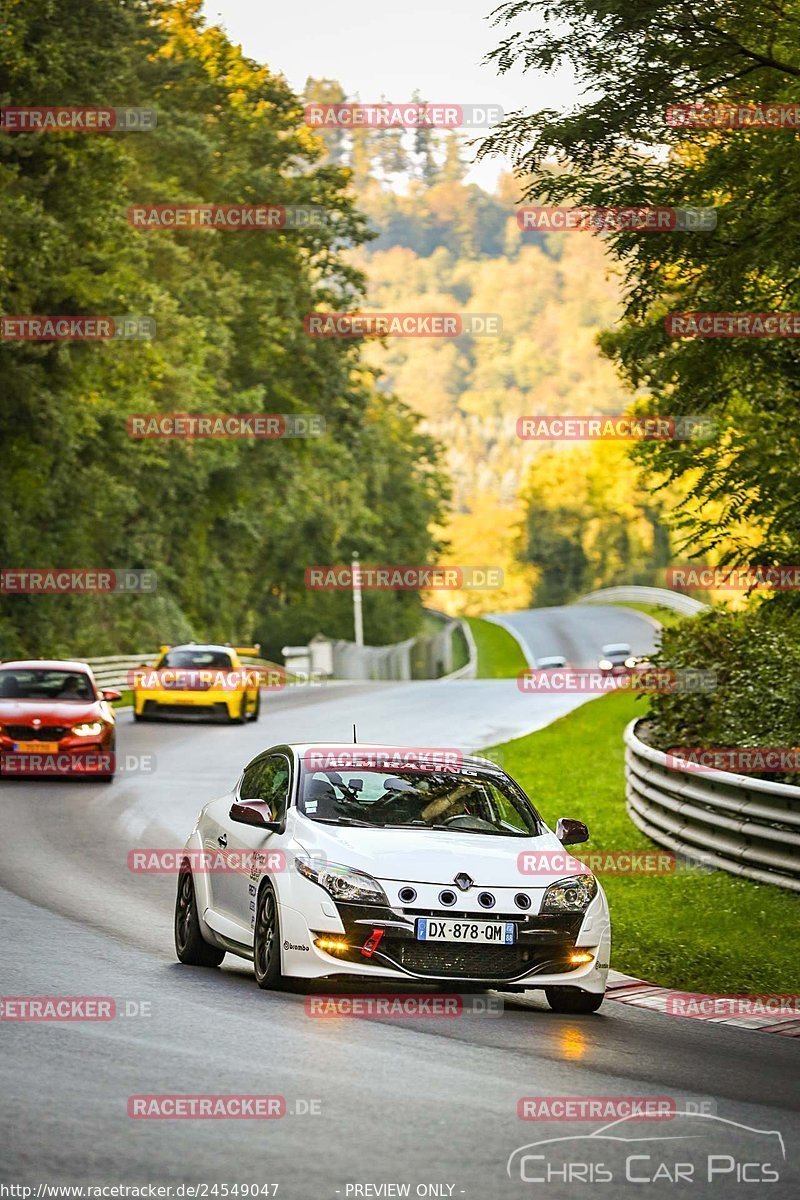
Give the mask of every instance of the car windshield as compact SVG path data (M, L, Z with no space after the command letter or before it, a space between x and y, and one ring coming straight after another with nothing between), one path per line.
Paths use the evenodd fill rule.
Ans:
M196 649L176 649L167 652L158 664L158 668L210 669L232 670L232 661L230 655L224 651Z
M18 669L0 669L0 700L7 699L46 701L92 701L96 699L95 689L89 676L83 672L45 669Z
M406 827L521 837L537 836L542 830L537 813L504 776L485 773L406 771L388 775L385 768L379 770L360 767L354 771L303 770L298 805L301 812L314 821L333 824L394 828Z

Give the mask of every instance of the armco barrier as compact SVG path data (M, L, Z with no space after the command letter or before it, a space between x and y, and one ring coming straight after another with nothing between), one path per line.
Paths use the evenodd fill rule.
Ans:
M707 866L800 892L800 787L708 768L677 769L667 765L667 754L645 744L636 734L636 719L625 729L626 808L633 822L657 844Z
M470 629L466 622L427 609L441 624L436 632L384 646L361 646L351 642L339 640L331 641L333 656L333 678L340 679L398 680L475 678L477 671L477 653ZM101 688L129 689L130 671L142 666L153 666L159 656L150 651L137 655L95 657L84 660L90 665ZM460 631L466 642L468 659L464 666L453 671L453 639ZM275 664L260 658L240 656L244 666L274 668Z
M668 608L685 615L694 615L708 609L708 605L683 593L667 589L634 585L625 585L596 590L579 598L577 603L600 603L609 602L648 603Z
M439 622L440 628L433 632L383 646L359 645L347 640L331 640L333 673L335 679L386 681L406 681L414 679L441 679L474 678L477 673L477 650L467 623L457 618L451 618L434 610L426 611ZM461 668L453 669L453 639L460 634L465 638L467 649L467 661Z

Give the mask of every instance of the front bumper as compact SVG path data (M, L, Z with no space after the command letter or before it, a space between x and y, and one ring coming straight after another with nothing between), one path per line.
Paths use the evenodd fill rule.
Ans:
M245 692L219 689L164 689L137 689L134 693L134 709L137 714L148 713L166 715L198 710L209 712L223 712L235 716L246 702Z
M43 778L78 777L89 777L95 775L112 775L115 771L114 730L113 726L98 738L88 738L71 735L56 739L11 738L0 734L0 773L5 777ZM33 749L37 745L48 745L48 750Z
M480 920L511 921L516 925L516 940L512 945L417 941L416 934L417 917L475 920L475 911L384 907L336 903L340 931L313 928L299 911L281 907L284 973L309 978L361 977L523 988L573 984L591 991L603 992L609 964L610 932L604 898L598 895L584 914L481 913ZM316 944L319 937L345 943L346 949L322 949ZM591 962L575 964L569 958L577 949L592 952Z

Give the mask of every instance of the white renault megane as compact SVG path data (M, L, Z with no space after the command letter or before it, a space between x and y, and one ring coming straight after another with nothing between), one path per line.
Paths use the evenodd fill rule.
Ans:
M204 807L183 852L175 914L175 944L181 963L217 967L228 952L254 961L256 980L261 988L277 988L285 977L339 980L351 978L489 986L510 990L543 989L553 1010L572 1013L594 1012L602 1004L609 964L610 928L607 900L595 876L562 848L589 838L582 822L561 819L553 833L518 785L492 762L455 753L379 746L302 744L277 746L260 753L245 769L232 791Z

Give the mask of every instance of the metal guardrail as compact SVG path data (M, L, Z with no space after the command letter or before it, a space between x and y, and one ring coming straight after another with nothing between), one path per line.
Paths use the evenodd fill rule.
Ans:
M331 640L333 656L333 675L335 679L408 680L415 678L447 679L474 678L477 673L477 651L468 625L465 621L427 610L441 620L441 628L434 633L384 646L360 646L348 641ZM106 656L84 659L92 669L100 688L130 689L130 672L142 666L154 666L159 655L150 650L139 655ZM458 628L462 632L467 645L468 662L460 668L453 670L453 639ZM264 659L241 655L244 666L275 668L275 664Z
M596 590L579 598L576 603L632 602L648 603L668 608L685 615L695 615L700 612L708 610L709 606L702 602L677 591L653 587L633 585L623 585Z
M800 787L709 768L694 767L686 771L668 765L666 754L647 745L636 735L637 719L625 729L626 808L635 825L659 845L706 866L800 892Z
M430 615L438 619L441 627L437 631L383 646L360 645L350 641L331 639L333 674L336 679L385 681L408 681L414 679L439 679L474 678L477 673L477 650L467 623L457 618L451 618L434 610L427 610ZM453 670L453 639L459 629L465 638L468 654L467 664Z

